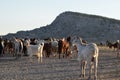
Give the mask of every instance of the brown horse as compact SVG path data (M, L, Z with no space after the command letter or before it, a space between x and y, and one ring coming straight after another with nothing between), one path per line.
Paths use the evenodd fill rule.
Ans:
M48 57L50 57L51 51L52 50L51 43L49 41L48 43L44 43L43 51L45 52L43 55L43 56Z
M60 54L64 55L63 56L63 58L66 57L70 56L71 52L70 45L71 45L70 41L70 37L69 37L66 39L64 38L58 41L58 48L59 60L60 58Z
M114 48L114 50L119 48L119 42L115 42L113 43L109 41L106 41L107 46L110 48Z
M13 42L10 40L5 40L4 43L4 50L3 48L4 52L3 50L4 54L9 52L11 54L14 56L14 50L15 46Z
M112 43L109 41L106 42L108 47L111 48L115 48L113 49L117 51L117 57L119 57L120 51L120 45L119 41L117 41L113 43Z

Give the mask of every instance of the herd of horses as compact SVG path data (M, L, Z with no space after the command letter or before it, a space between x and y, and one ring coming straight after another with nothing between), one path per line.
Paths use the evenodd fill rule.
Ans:
M80 76L84 78L85 76L85 72L86 66L88 66L89 72L89 80L91 79L92 70L92 66L94 66L94 80L97 80L97 71L98 63L99 49L97 44L95 43L89 43L85 41L81 38L76 36L72 37L68 36L70 37L59 39L47 39L41 40L33 38L34 39L27 39L29 38L22 39L14 38L10 40L6 39L0 39L0 56L3 57L7 53L9 53L17 58L18 58L18 55L22 56L30 56L30 60L33 55L37 55L38 59L38 63L41 58L41 63L42 61L42 57L48 57L48 59L51 55L54 56L58 56L59 60L60 59L62 55L63 58L70 58L72 57L71 54L74 54L74 50L78 55L78 60L81 68L80 69ZM120 45L119 41L118 41L114 43L110 42L111 41L106 41L106 46L110 47L108 48L113 48L117 50L120 49ZM100 45L103 45L101 42Z
M106 43L106 44L109 48L120 49L120 47L119 40L118 40L115 42L111 43L111 42L107 40Z

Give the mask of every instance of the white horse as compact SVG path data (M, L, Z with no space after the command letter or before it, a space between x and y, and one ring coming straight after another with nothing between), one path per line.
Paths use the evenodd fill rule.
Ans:
M18 54L20 54L22 56L23 44L21 40L17 38L14 38L15 51L16 57L17 58L18 58Z
M94 80L97 80L97 74L98 60L98 56L99 50L96 44L94 43L84 44L82 43L82 39L78 37L73 37L72 40L72 44L77 46L78 52L78 58L80 65L81 69L80 67L81 74L80 75L82 78L82 76L85 77L85 73L86 63L88 65L89 71L89 75L88 79L91 80L92 66L94 63Z
M37 44L38 45L30 45L30 42L28 41L27 49L29 57L31 62L33 62L32 58L31 60L32 56L36 55L38 59L38 63L41 62L42 62L43 52L44 43L41 39Z
M51 46L52 50L51 51L54 57L57 55L58 49L58 41L56 40L52 41L51 42Z

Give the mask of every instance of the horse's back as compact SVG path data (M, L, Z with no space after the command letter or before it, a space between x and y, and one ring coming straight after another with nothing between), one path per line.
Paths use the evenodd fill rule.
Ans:
M98 55L99 50L97 45L94 43L90 43L88 44L87 44L84 51L89 55L89 54L93 54L93 58L94 57L97 55Z

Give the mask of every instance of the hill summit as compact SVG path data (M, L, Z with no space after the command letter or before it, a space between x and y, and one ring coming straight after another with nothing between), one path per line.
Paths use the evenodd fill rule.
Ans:
M80 36L85 39L89 41L98 41L115 40L120 39L119 34L120 36L120 20L113 19L105 17L94 15L85 14L76 12L72 12L68 11L66 12L64 12L57 16L55 20L49 25L43 27L37 28L33 30L27 31L18 31L17 33L13 34L11 34L11 33L5 36L5 37L9 37L9 38L13 36L20 37L18 38L32 37L36 37L42 39L50 37L60 38L65 37L72 36L76 36L74 35Z

